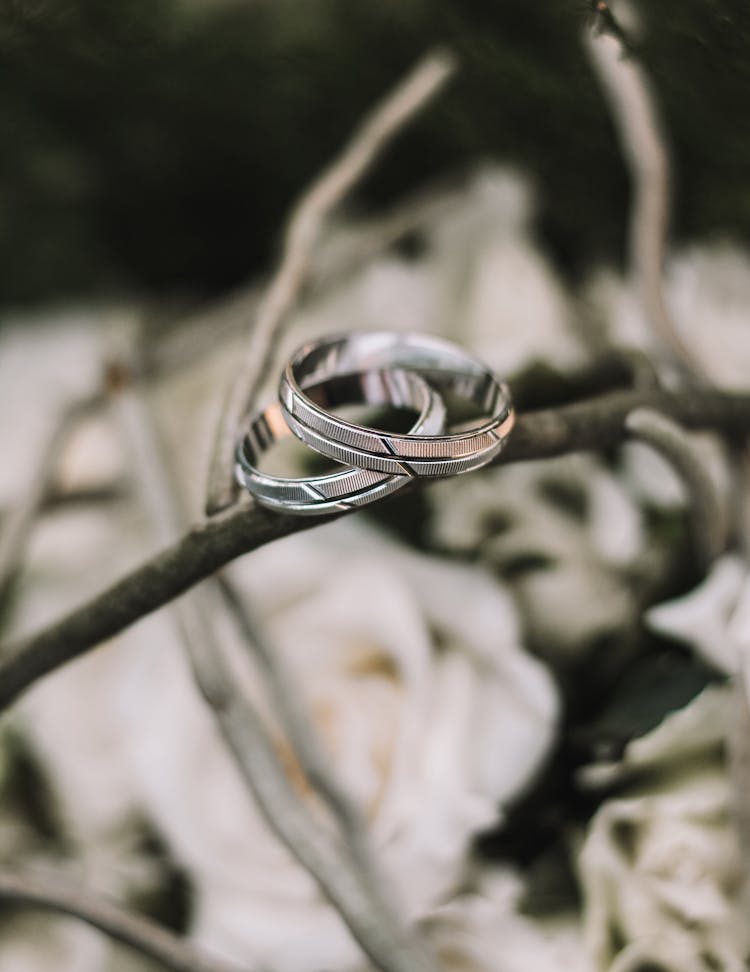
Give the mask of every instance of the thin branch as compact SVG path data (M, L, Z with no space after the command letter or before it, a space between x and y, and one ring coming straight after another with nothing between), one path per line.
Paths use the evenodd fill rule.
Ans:
M205 306L178 315L178 321L163 334L157 328L153 341L143 348L143 376L150 378L176 372L188 366L222 343L233 342L246 332L248 323L256 317L262 294L261 284L251 283Z
M696 443L682 426L657 411L647 408L639 408L630 413L625 420L625 428L635 438L647 444L660 453L675 469L687 488L691 512L691 532L693 544L701 567L706 570L725 547L727 528L726 518L720 495Z
M442 216L461 205L465 197L465 190L458 186L439 184L421 188L384 211L345 227L322 242L312 268L309 292L316 296L371 262L378 256L409 235L430 227Z
M593 16L592 23L595 31L609 33L619 41L624 51L632 52L632 42L619 20L614 14L607 0L589 0Z
M345 846L359 870L379 899L381 908L388 908L388 899L382 899L383 878L372 853L371 842L360 812L340 783L323 748L317 731L299 690L279 651L270 644L265 630L226 574L218 574L217 579L220 592L242 635L244 642L260 666L265 681L269 689L276 713L306 779L324 801L342 829Z
M663 269L669 216L670 164L665 137L647 75L634 58L630 56L621 30L586 30L583 40L592 66L601 86L619 136L621 148L627 163L633 188L629 239L630 265L638 285L646 319L665 350L671 351L675 364L689 376L704 377L704 370L700 362L682 341L666 304L663 291ZM599 4L610 18L609 22L616 24L608 4Z
M300 299L305 302L325 294L343 278L351 275L410 234L424 230L443 214L459 203L463 195L460 187L439 183L418 189L381 213L346 226L344 230L323 239L314 254L308 282ZM149 345L144 351L145 372L149 378L177 370L198 359L219 342L236 339L247 330L247 321L255 319L262 295L261 287L254 283L207 307L194 312Z
M172 972L240 972L240 967L206 955L190 943L146 918L105 899L98 893L67 887L57 878L33 876L29 874L0 872L0 899L10 905L28 907L67 915L80 920L101 931L113 939L160 963Z
M268 370L283 328L310 276L313 254L326 221L334 208L360 179L393 138L436 94L454 71L454 61L447 53L437 52L423 59L373 111L358 128L338 159L324 171L292 209L286 232L281 263L263 296L254 319L244 360L228 394L218 428L209 474L206 512L211 515L227 507L237 495L232 473L232 462L238 427L251 406Z
M44 499L40 510L41 514L62 509L102 506L124 499L128 494L128 489L124 477L119 477L106 484L98 485L83 485L79 487L58 487L53 484Z
M645 407L660 411L690 429L713 429L731 437L745 438L750 427L750 395L735 395L707 390L672 393L656 389L644 389L603 395L556 409L548 409L519 416L507 447L499 458L498 463L550 458L576 451L597 451L618 445L625 436L624 422L628 414L636 408Z
M228 604L229 591L221 598L215 584L208 582L173 608L197 687L210 708L235 762L269 827L294 856L307 869L375 966L385 972L432 972L434 963L416 935L410 933L375 868L363 828L357 828L358 818L320 759L320 770L337 799L336 807L347 805L344 838L315 816L293 789L266 728L251 699L236 677L221 638L217 636L214 620ZM118 410L143 503L161 540L168 541L181 529L183 498L167 462L156 424L144 398L132 387L121 396ZM274 672L273 687L287 717L294 711L294 701L285 695L287 687L267 651L264 670ZM235 599L233 616L242 619L242 633L248 634L250 619ZM300 755L318 757L311 736L307 737ZM295 737L304 725L296 712L291 719ZM358 844L352 848L345 838L355 834Z
M39 677L81 654L94 645L113 636L138 619L161 607L235 558L275 539L316 525L311 519L280 515L253 506L247 502L192 528L177 541L63 619L17 645L0 648L0 708L11 701Z
M363 874L352 862L348 848L339 835L315 818L292 788L264 724L252 705L244 698L227 668L216 662L222 657L222 647L213 636L208 619L215 613L216 602L209 604L206 597L196 601L193 594L181 607L183 631L189 631L188 645L192 669L200 691L212 710L224 739L246 784L269 827L310 874L351 931L353 936L376 967L386 972L432 972L433 964L415 933L410 934L396 912L394 902L380 893L374 895L369 872ZM210 589L195 594L211 594Z
M61 452L76 422L85 414L101 402L101 395L95 395L72 403L66 406L54 420L47 436L41 444L31 477L18 503L7 515L0 531L0 598L21 564L30 532L49 493L51 484Z
M237 557L250 552L273 540L329 522L335 517L308 518L283 515L246 502L192 528L177 541L95 597L42 630L0 651L0 711L40 678L116 634L140 618L161 607ZM698 390L673 394L656 390L614 393L562 408L535 412L520 416L500 463L549 458L572 452L607 449L620 444L627 433L624 425L627 415L638 407L650 407L668 415L690 429L712 429L736 438L745 437L750 426L750 396Z

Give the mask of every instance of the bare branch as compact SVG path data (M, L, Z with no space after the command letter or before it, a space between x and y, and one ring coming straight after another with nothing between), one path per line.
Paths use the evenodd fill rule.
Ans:
M240 972L240 967L206 955L194 946L148 919L102 898L101 894L68 887L58 879L46 875L44 879L29 874L0 872L0 900L14 906L29 907L71 916L84 922L101 931L113 939L160 963L172 972Z
M607 0L589 0L590 5L593 15L592 23L595 30L608 33L615 37L626 51L631 52L632 42L619 20L613 13Z
M416 933L410 934L396 912L394 902L382 892L374 893L370 872L364 873L353 864L349 849L339 835L315 818L292 788L264 724L247 698L243 697L229 671L216 661L222 658L222 647L213 636L208 620L215 611L216 602L208 603L208 599L196 600L192 594L186 605L181 606L183 631L189 630L189 652L194 675L202 694L212 709L224 739L268 826L312 876L375 966L385 972L432 972L433 966ZM210 591L198 590L197 595L208 595Z
M426 228L442 214L459 204L463 195L459 186L439 183L418 189L381 213L357 222L323 240L314 255L308 282L301 297L305 300L319 297L345 277L349 276L397 243L403 237ZM166 335L159 337L144 350L145 370L149 378L179 369L198 359L219 342L235 339L247 330L247 321L255 319L262 295L261 286L254 284L237 291L207 308L196 311L184 319Z
M38 679L85 652L181 594L229 562L276 539L329 522L333 517L298 517L279 514L245 502L194 527L166 549L64 617L23 640L0 651L0 711L7 706ZM626 435L625 418L637 407L650 407L663 413L689 428L719 430L730 436L744 437L750 425L750 396L698 390L674 394L657 390L624 392L603 396L559 409L544 410L520 416L500 463L555 457L570 452L610 448L620 443Z
M323 241L312 270L309 292L316 296L360 268L369 264L376 257L410 234L426 228L451 210L459 207L465 198L465 192L461 187L442 184L428 186L416 191L384 211L345 228Z
M691 535L700 564L705 570L724 549L727 531L727 520L719 493L696 443L680 425L655 410L644 408L639 408L630 413L625 420L625 427L633 437L646 443L663 455L682 479L688 491L692 518Z
M420 62L360 125L338 159L323 172L293 208L287 227L281 263L263 296L254 319L244 360L227 396L218 430L209 475L206 512L211 515L227 507L237 495L231 471L233 454L239 425L252 404L272 360L282 329L310 276L313 254L326 220L333 209L352 188L392 139L434 96L454 71L454 60L444 52L430 54Z
M359 871L379 900L379 908L389 910L392 904L381 895L385 883L371 849L371 843L361 814L340 783L325 753L313 721L310 717L301 694L285 664L282 655L268 640L267 634L227 576L218 574L218 584L224 600L236 621L245 643L259 664L271 694L274 708L306 779L328 806L344 835L344 845Z
M681 340L664 298L663 287L663 268L669 216L670 164L665 137L647 75L633 57L629 56L621 32L589 30L584 35L585 46L611 112L629 170L634 192L630 223L630 266L639 288L646 319L666 351L671 351L676 363L689 376L704 377L704 370L699 361ZM607 5L603 4L607 13L612 17Z
M101 402L101 395L96 395L70 404L54 419L48 435L41 444L40 451L31 477L18 504L9 513L0 532L0 597L14 576L22 560L28 537L39 512L47 497L60 454L75 423L88 411Z
M197 687L208 704L240 772L270 828L312 876L373 963L384 972L432 972L433 963L416 934L411 935L394 905L394 897L382 883L369 852L369 844L360 820L318 755L311 736L304 739L302 754L317 760L317 768L336 797L337 807L346 808L344 839L314 815L293 789L261 717L234 672L221 639L217 637L214 620L231 602L244 634L250 633L250 618L226 587L223 599L210 581L173 607ZM166 461L156 425L145 400L132 386L121 396L117 411L130 448L131 458L144 505L161 540L168 541L181 529L183 499ZM295 737L307 729L286 693L287 687L267 651L264 672L274 672L273 687L286 715L291 717ZM357 846L352 848L345 838L355 835ZM251 631L257 646L258 626Z

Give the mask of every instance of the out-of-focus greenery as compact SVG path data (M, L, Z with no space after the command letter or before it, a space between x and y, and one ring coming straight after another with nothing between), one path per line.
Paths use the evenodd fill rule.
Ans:
M581 48L580 33L592 16L586 0L501 0L384 0L376 5L357 0L257 0L190 4L144 0L5 0L0 11L0 123L4 135L0 166L0 303L31 301L66 294L126 290L203 295L219 292L267 265L278 243L279 228L290 201L341 145L362 113L433 43L448 44L459 54L463 69L449 91L405 134L359 191L357 205L374 208L439 175L459 174L484 157L510 160L530 174L539 193L538 227L542 238L563 268L576 275L596 261L622 257L628 192L627 179L610 120ZM641 5L646 30L640 53L652 74L677 161L675 233L683 238L711 234L750 235L750 144L746 110L750 100L750 4L745 0L664 0Z

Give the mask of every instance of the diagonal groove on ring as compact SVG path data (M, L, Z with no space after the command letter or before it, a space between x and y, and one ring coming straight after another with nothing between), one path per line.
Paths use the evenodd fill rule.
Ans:
M300 484L307 493L312 497L321 500L326 501L330 498L310 482L307 481Z
M417 478L417 472L405 462L403 462L401 458L387 438L379 436L379 440L385 448L394 458L398 463L398 464L407 474L410 478Z

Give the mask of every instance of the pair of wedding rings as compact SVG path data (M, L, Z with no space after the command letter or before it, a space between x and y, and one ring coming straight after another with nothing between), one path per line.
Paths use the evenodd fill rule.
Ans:
M356 332L344 335L319 339L302 346L289 360L280 380L278 399L250 421L249 430L237 447L235 471L238 482L262 505L290 514L315 515L362 506L392 493L418 477L446 477L483 467L499 454L514 424L514 414L509 391L482 363L454 344L431 336L385 332ZM302 478L284 478L263 473L258 467L260 457L281 439L292 434L316 452L343 464L341 469L325 475ZM387 432L346 420L330 410L356 404L405 408L418 414L408 433ZM479 416L461 423L449 422L448 401L460 410L470 409Z

